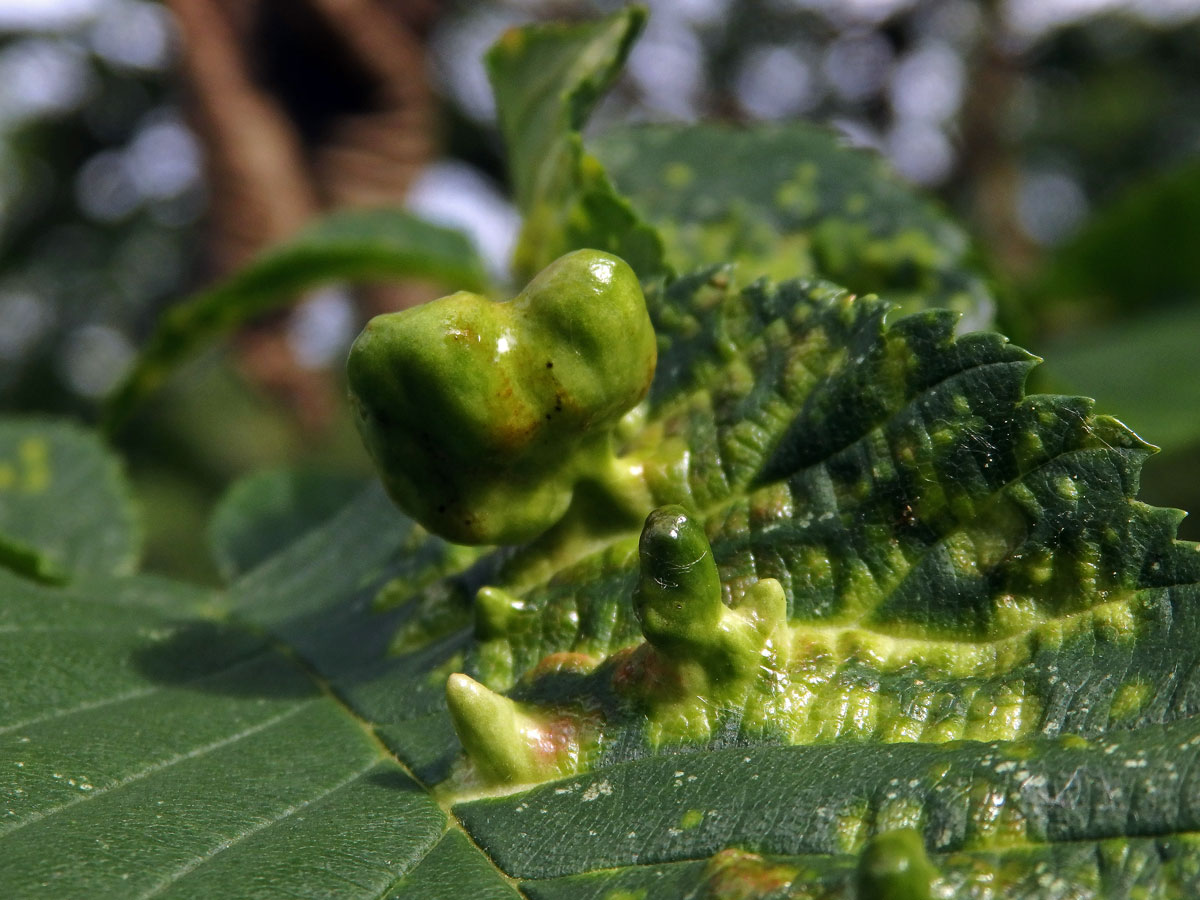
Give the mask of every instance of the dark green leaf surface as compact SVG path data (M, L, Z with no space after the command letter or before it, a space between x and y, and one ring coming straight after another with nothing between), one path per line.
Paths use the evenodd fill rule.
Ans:
M128 491L116 464L84 430L56 421L28 419L0 422L0 566L43 581L60 582L87 575L126 573L134 569L140 552L141 536Z
M349 715L292 662L246 632L219 624L178 618L164 611L172 594L180 594L180 611L191 614L188 592L159 583L158 610L111 601L109 592L40 588L0 572L0 634L7 646L0 658L0 797L0 884L6 897L279 896L290 891L376 897L436 842L443 828L443 813Z
M511 881L495 868L494 864L476 848L462 832L450 830L422 861L420 865L405 876L388 894L389 900L458 900L469 897L473 900L517 900L521 895Z
M106 421L110 429L118 426L146 394L155 389L178 364L214 340L229 334L262 313L298 299L303 291L334 281L367 281L407 277L432 279L455 289L482 290L487 282L483 267L468 239L462 233L428 223L401 210L375 209L337 213L305 229L293 239L271 249L226 281L179 304L166 313L133 367L106 402Z
M262 637L215 618L219 603L209 593L153 578L81 578L70 588L44 587L0 569L0 792L0 892L6 897L277 897L282 895L379 897L438 843L446 816L347 710L324 692L320 683ZM112 466L91 439L70 431L74 452ZM96 517L121 511L122 488L104 506L93 498ZM39 423L38 437L54 436L56 426Z
M468 644L462 629L468 619L472 592L467 582L441 582L440 576L464 569L482 551L457 547L430 536L396 510L380 488L372 487L341 513L236 583L231 596L241 615L278 635L334 681L335 687L391 746L394 741L407 748L406 760L423 780L442 777L456 752L456 741L443 705L446 672L431 675ZM390 657L386 652L392 643L412 652ZM387 611L377 611L376 598L386 599Z
M1194 768L1200 731L1192 721L1167 728L1117 732L1094 744L1077 739L946 746L907 744L887 748L885 757L872 746L737 748L647 760L612 767L588 777L558 782L516 796L459 805L454 811L503 869L523 878L556 877L588 869L706 858L731 845L769 855L817 855L833 857L825 865L861 850L870 834L901 828L918 828L931 852L1026 852L1055 844L1196 831L1200 808L1188 800L1196 791ZM568 837L560 829L566 820L573 824Z
M932 306L949 308L964 314L969 328L987 328L995 309L990 292L974 263L966 234L930 201L918 196L874 152L848 149L834 133L816 125L800 122L748 129L714 125L627 128L605 134L590 145L616 188L663 236L668 267L683 272L718 259L736 263L742 284L763 276L778 279L808 276L826 278L859 293L878 293L909 311Z
M313 528L329 519L352 500L363 488L363 480L353 476L311 471L271 470L247 476L232 486L213 512L209 528L209 542L219 571L226 580L232 580L285 548Z

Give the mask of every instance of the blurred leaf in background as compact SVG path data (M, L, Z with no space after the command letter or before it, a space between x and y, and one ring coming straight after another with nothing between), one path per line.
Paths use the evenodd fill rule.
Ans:
M1200 399L1200 160L1190 160L1172 170L1132 184L1093 216L1076 236L1048 257L1041 276L1030 285L1030 301L1047 334L1045 384L1052 389L1087 390L1109 409L1116 410L1129 425L1164 447L1163 457L1150 463L1145 476L1145 494L1152 502L1181 504L1185 509L1200 510L1200 486L1193 474L1200 463L1200 416L1193 414ZM1194 535L1198 525L1188 522Z

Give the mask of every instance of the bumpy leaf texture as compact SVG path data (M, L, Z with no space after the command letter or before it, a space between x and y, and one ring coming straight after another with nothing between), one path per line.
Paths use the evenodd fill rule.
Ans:
M518 205L526 219L515 259L517 274L526 279L565 252L582 247L600 248L624 257L644 279L674 276L717 261L738 264L733 274L743 284L763 276L778 279L821 276L860 293L887 291L890 300L910 310L936 305L963 313L971 327L987 327L995 310L988 286L971 264L975 255L964 232L927 199L919 197L874 154L850 150L832 131L803 122L750 129L710 125L621 128L585 145L581 132L594 106L612 83L644 20L636 7L596 23L511 30L492 48L488 61Z
M880 896L861 862L888 834L912 829L931 862L930 891L972 896L1185 896L1196 887L1196 789L1199 553L1172 538L1178 515L1131 501L1146 445L1077 398L1022 395L1031 357L990 333L953 338L950 315L926 312L885 324L885 304L820 284L723 288L720 272L681 279L650 303L663 346L659 373L642 427L626 439L625 454L645 453L656 502L681 501L703 521L731 604L761 577L778 578L788 597L792 657L786 669L760 678L742 706L696 704L679 729L670 708L620 690L611 661L642 641L629 599L637 577L636 532L497 552L465 550L428 537L373 489L217 596L145 576L83 577L58 588L3 574L0 634L7 636L0 727L0 881L9 896L280 896L486 896ZM494 796L472 779L443 700L447 675L461 670L519 700L532 712L589 722L590 746L573 775ZM472 595L485 583L510 590L524 608L504 633L471 624ZM71 478L69 458L47 478Z

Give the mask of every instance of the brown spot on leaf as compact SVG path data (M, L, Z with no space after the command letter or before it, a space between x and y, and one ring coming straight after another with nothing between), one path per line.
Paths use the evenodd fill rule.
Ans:
M644 643L634 647L618 651L609 658L613 665L612 684L618 692L630 694L652 693L662 697L677 696L683 687L677 666L657 652L650 644Z
M761 855L737 849L727 849L715 854L705 867L706 881L701 896L709 900L751 900L773 894L787 888L798 875L798 870L790 865L772 863Z

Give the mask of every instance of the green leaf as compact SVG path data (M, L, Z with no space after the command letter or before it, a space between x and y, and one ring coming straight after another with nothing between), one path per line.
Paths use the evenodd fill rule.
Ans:
M629 7L601 21L572 25L554 24L507 31L488 54L487 61L517 203L525 218L514 259L515 276L522 283L568 250L587 248L609 251L625 259L641 277L650 277L661 272L661 245L657 232L639 220L626 201L613 190L602 168L584 149L580 131L592 109L617 74L646 17L642 7Z
M686 272L717 259L738 264L737 277L745 284L756 278L824 277L862 293L880 293L909 311L939 305L965 314L971 327L989 327L996 307L965 233L931 202L919 197L872 152L847 150L831 131L804 123L746 129L709 125L623 128L584 145L580 132L595 104L610 85L642 26L645 13L635 6L595 23L531 27L508 32L491 50L488 61L517 200L526 220L515 258L516 275L523 281L569 250L591 247L623 256L643 279Z
M482 290L487 282L483 267L467 238L456 231L433 225L400 210L376 209L337 213L314 224L290 240L269 250L229 279L178 304L165 314L134 366L106 401L105 422L110 431L118 427L146 395L158 387L174 368L211 341L229 334L262 313L294 301L303 291L335 280L363 281L402 277L433 279L456 289Z
M675 434L691 451L682 482L660 473L660 501L673 491L706 515L714 555L733 599L758 577L777 577L788 591L804 686L773 728L753 727L748 710L720 709L707 739L649 746L645 722L622 721L603 680L550 672L511 691L529 703L568 708L575 702L610 713L595 771L501 799L467 800L453 810L485 852L532 897L604 896L674 883L692 890L728 882L822 884L849 892L866 839L894 828L919 828L941 885L1003 884L1009 897L1055 896L1038 872L1053 871L1104 896L1122 896L1132 876L1102 861L1117 856L1138 861L1140 882L1165 889L1187 882L1194 820L1172 800L1186 795L1195 707L1200 558L1194 546L1172 542L1177 515L1129 502L1147 447L1112 419L1092 415L1086 400L1021 394L1032 358L991 334L952 338L952 318L931 312L883 324L884 305L816 284L731 290L699 277L682 281L652 303L664 349L642 439L649 444ZM518 673L557 651L603 654L639 640L629 601L636 566L628 541L617 540L530 584L510 584L532 612L524 630L507 638ZM455 754L431 755L448 738L436 676L458 667L487 680L484 642L463 632L369 668L335 674L335 683L403 758L433 779L453 770ZM308 642L306 651L324 670L331 656L319 637L345 605L271 626ZM505 584L505 561L447 582L460 596L481 583ZM380 515L364 506L321 536L321 545L360 544L348 522ZM1167 868L1143 834L1174 837L1182 858ZM731 860L718 852L732 846L765 857Z
M1079 233L1051 254L1049 266L1036 287L1036 313L1048 322L1072 314L1062 309L1065 304L1078 307L1073 315L1090 323L1103 315L1137 315L1150 307L1195 300L1200 290L1200 233L1195 224L1200 216L1200 164L1193 160L1165 173L1154 175L1127 188L1112 202L1097 212Z
M1054 897L1073 887L1079 896L1134 897L1137 887L1183 897L1196 883L1195 865L1200 860L1195 811L1178 807L1195 789L1193 773L1200 729L1190 720L1170 727L1119 733L1101 743L1056 739L1011 743L967 743L959 746L897 745L884 762L870 746L738 748L635 762L510 797L462 804L453 810L502 868L528 880L534 897L586 897L588 882L629 890L667 878L686 887L712 882L730 844L768 858L741 861L745 888L769 874L801 891L786 896L827 896L814 888L842 888L833 896L850 896L856 861L870 834L913 828L921 832L937 870L938 896L981 896ZM712 856L707 866L685 862ZM736 896L759 897L766 893L749 890ZM596 869L595 876L566 874Z
M7 897L55 896L137 897L420 896L517 897L510 884L454 826L436 802L291 652L223 615L219 594L147 577L88 578L69 588L44 587L0 570L0 666L0 893ZM371 583L370 553L346 580L323 558L319 571L342 589ZM321 587L310 569L308 587Z
M1123 419L1139 432L1174 453L1200 444L1200 417L1190 414L1200 400L1200 355L1196 355L1196 335L1200 333L1200 307L1175 306L1142 315L1135 320L1094 329L1052 340L1046 345L1047 363L1046 378L1057 386L1087 387L1105 407L1124 411Z
M757 278L823 277L859 293L879 293L909 311L931 306L946 307L965 314L970 327L988 327L995 309L991 293L975 263L967 235L932 202L919 196L893 173L883 159L869 150L849 150L833 132L812 124L799 122L742 129L719 125L678 126L668 125L620 129L603 135L591 145L615 187L664 238L666 263L675 271L687 271L717 259L737 263L737 279L746 284Z
M162 582L155 585L158 609L121 597L121 591L42 589L0 572L0 634L8 645L0 658L0 797L0 842L3 846L0 879L5 897L274 896L294 892L376 897L438 842L445 816L373 739L301 669L258 637L218 622L190 618L196 607L191 591Z
M0 421L0 566L41 581L60 582L86 575L125 573L133 570L140 552L141 535L128 490L114 461L107 456L94 436L73 425L59 421L36 419Z
M1050 634L1091 626L1093 609L1120 630L1133 611L1107 598L1138 590L1149 554L1167 551L1176 515L1127 505L1148 447L1113 420L1092 415L1085 400L1022 396L1021 385L1033 359L991 333L953 339L951 316L928 312L883 326L884 304L818 285L724 291L701 277L679 282L652 305L663 347L645 427L624 449L631 458L645 454L657 502L681 502L703 516L728 595L737 600L758 577L776 577L786 589L796 636L829 656L826 674L808 686L800 717L776 717L783 734L715 711L699 741L783 739L802 742L831 740L1019 736L1049 724L1010 709L1044 702L1025 688L1025 668ZM636 577L635 534L611 539L600 553L585 546L555 548L561 565L531 580L519 553L438 589L461 599L483 583L517 592L530 615L502 640L516 673L528 672L551 653L610 654L641 639L629 600ZM577 682L564 699L604 709L611 719L604 739L618 757L654 752L654 740L638 716L626 721L597 676ZM462 636L437 646L443 662L464 651L464 669L487 684L508 687L491 668L489 649ZM426 691L431 705L411 702L424 688L398 681L394 693L411 698L404 710L364 706L364 716L381 723L436 714L442 702L435 685ZM880 684L901 697L927 690L951 705L936 724L920 724L925 708L905 712L879 700ZM535 681L517 693L529 702L562 701L564 688ZM826 722L824 712L844 695L854 698L863 717ZM653 457L666 434L688 449L684 461ZM411 763L430 764L423 739L413 737ZM318 614L304 622L317 635L331 631ZM394 663L398 679L413 677L403 656Z
M1076 397L1024 396L1021 384L1035 360L993 333L954 337L952 315L931 311L887 322L888 305L814 281L737 287L712 270L679 279L648 298L660 341L659 368L641 425L625 430L624 456L642 459L656 503L681 502L704 523L728 602L743 604L760 578L777 578L787 595L792 656L784 672L715 709L621 688L642 639L631 601L638 574L637 533L610 534L599 542L553 533L517 551L464 550L431 537L393 509L377 486L240 578L224 598L142 579L56 590L10 576L0 579L0 633L14 642L0 669L0 789L12 822L0 836L0 886L16 897L51 883L54 895L218 895L277 896L292 890L366 897L564 897L710 894L855 896L866 849L884 861L910 844L887 836L915 831L928 856L931 896L999 885L1012 898L1057 897L1046 872L1099 896L1128 896L1135 886L1186 893L1197 864L1191 757L1200 746L1194 673L1200 672L1200 552L1172 539L1179 516L1131 501L1147 445ZM573 775L492 798L473 781L445 705L446 678L465 671L538 715L584 716L593 738ZM485 584L508 590L525 608L508 630L481 627L475 593Z
M656 515L647 541L625 523L589 529L587 504L530 544L500 551L454 547L397 513L375 486L215 594L143 577L90 577L53 589L0 570L0 733L0 895L14 896L606 897L933 897L1194 896L1200 870L1195 774L1200 750L1200 551L1174 538L1181 514L1133 500L1149 446L1083 398L1024 394L1033 357L993 333L956 336L954 314L935 310L900 317L889 303L814 280L740 283L725 266L683 272L667 282L647 263L648 302L658 338L658 368L646 403L619 425L621 461L642 477ZM505 39L495 58L543 49L550 115L590 100L638 13L556 33L580 38L585 74L554 69L552 31ZM568 165L567 189L544 195L559 210L591 195L575 191ZM703 615L717 626L693 635Z
M311 471L297 471L281 469L259 472L241 479L228 490L214 511L209 526L209 540L218 569L227 581L249 571L331 517L362 490L362 479L353 476Z
M458 831L449 831L441 841L422 861L418 867L404 877L388 895L388 900L459 900L468 896L474 900L518 900L522 896L482 853L472 846L468 838Z
M471 841L453 835L399 884L397 896L505 894L513 878L526 896L551 898L739 886L747 896L825 890L851 897L870 836L916 828L929 854L934 887L967 892L998 882L1011 897L1056 897L1041 871L1112 897L1139 883L1166 891L1192 877L1194 817L1173 799L1189 795L1189 754L1200 744L1192 673L1200 671L1200 553L1172 539L1179 516L1130 501L1147 445L1076 397L1024 396L1021 385L1034 360L993 333L953 337L953 317L932 311L885 323L886 304L814 282L732 288L717 272L682 279L649 301L661 339L660 366L643 427L626 439L627 456L677 440L689 454L647 456L657 503L678 499L703 516L728 599L736 602L759 577L776 577L787 591L794 652L782 706L768 693L710 712L705 728L655 732L656 709L631 709L614 695L612 662L580 671L546 666L546 657L567 652L624 659L641 638L630 600L637 575L636 534L612 536L601 545L560 543L499 554L462 550L430 537L395 511L375 488L233 586L238 617L265 628L305 659L424 784L438 783ZM496 638L468 624L474 591L487 583L517 593L530 614L503 638L517 676L505 692L535 710L590 709L603 720L585 772L498 799L475 799L443 697L447 675L462 670L485 682L495 673ZM439 874L460 865L475 873L458 888ZM394 591L388 611L377 612L376 594L385 583ZM1179 851L1168 865L1157 848L1166 839ZM553 566L533 565L553 548Z

